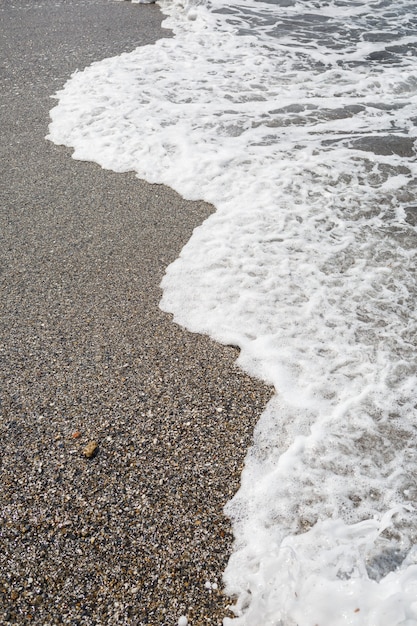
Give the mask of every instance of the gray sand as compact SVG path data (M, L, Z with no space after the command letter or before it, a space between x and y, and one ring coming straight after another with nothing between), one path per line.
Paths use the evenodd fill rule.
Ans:
M3 68L1 76L2 152L0 225L1 343L0 624L102 624L175 625L180 614L188 614L192 625L220 624L230 600L203 587L206 580L219 582L231 549L230 529L221 509L237 488L243 460L257 419L271 391L242 374L234 364L238 352L182 330L158 309L160 280L168 263L174 260L194 229L212 210L203 203L189 203L165 187L148 185L129 174L121 175L70 159L70 151L45 141L52 95L76 68L163 37L158 7L100 0L7 0L0 5ZM91 440L99 444L94 457L88 459L82 452Z

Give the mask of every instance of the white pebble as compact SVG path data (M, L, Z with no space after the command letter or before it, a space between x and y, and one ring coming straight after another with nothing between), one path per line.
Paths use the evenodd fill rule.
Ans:
M186 616L182 615L178 620L178 626L187 626L188 624L188 620Z

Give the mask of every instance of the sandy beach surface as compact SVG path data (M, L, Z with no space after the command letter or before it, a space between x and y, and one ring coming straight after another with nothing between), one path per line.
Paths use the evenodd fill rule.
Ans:
M203 203L188 203L170 189L141 182L132 174L116 174L70 158L70 151L45 141L53 95L76 69L165 36L158 7L105 0L7 0L1 3L2 65L0 97L2 115L0 235L1 338L0 620L1 624L175 625L183 613L192 625L220 624L230 600L221 594L221 576L231 550L232 536L221 509L238 487L243 460L258 417L271 392L260 383L243 375L234 364L237 352L180 329L158 307L161 280L166 266L176 258L193 230L212 210ZM207 581L218 584L218 589L208 589Z

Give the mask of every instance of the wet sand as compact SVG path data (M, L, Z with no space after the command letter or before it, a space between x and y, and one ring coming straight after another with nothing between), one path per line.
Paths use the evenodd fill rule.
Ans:
M271 390L242 374L234 364L236 350L184 331L159 310L160 284L166 266L176 258L194 228L210 214L210 205L186 202L172 190L138 181L133 174L118 174L70 159L70 151L45 141L53 94L77 68L170 35L160 28L161 17L157 6L107 0L13 0L0 5L3 68L0 95L2 109L0 245L1 322L0 371L1 418L0 549L0 620L1 624L175 625L180 615L186 613L192 625L220 624L231 600L221 595L221 578L233 542L222 508L238 487L243 460L259 415ZM95 455L88 459L83 450L92 440L98 444ZM208 591L204 582L217 582L220 590Z

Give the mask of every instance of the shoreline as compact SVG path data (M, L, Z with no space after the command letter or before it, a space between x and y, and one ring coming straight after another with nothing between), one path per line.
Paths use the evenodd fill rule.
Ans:
M3 88L4 134L7 163L3 171L1 229L3 335L1 381L2 484L0 488L2 551L0 558L0 618L6 624L98 624L175 625L182 614L188 615L190 626L220 624L230 600L221 595L221 578L231 550L232 536L221 509L238 488L242 465L256 422L272 390L243 374L234 363L238 351L185 331L159 310L160 283L167 265L175 259L195 228L213 211L204 202L187 202L169 188L140 181L133 173L117 174L71 158L71 151L45 141L53 95L75 70L170 34L161 28L159 7L101 0L90 3L73 0L41 0L35 5L19 0L0 9L5 25L6 70ZM99 445L94 456L87 458L84 448L93 440ZM205 582L218 583L219 590L206 588Z

